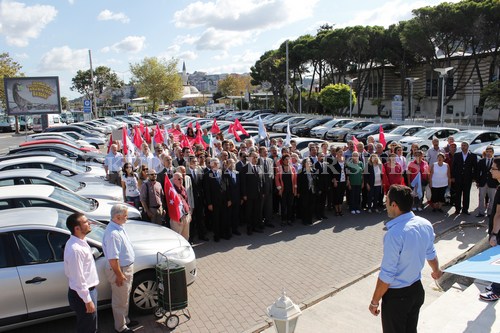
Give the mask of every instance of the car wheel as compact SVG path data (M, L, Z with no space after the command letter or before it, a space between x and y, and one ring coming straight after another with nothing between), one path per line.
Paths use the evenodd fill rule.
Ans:
M131 310L137 313L144 314L149 314L155 311L157 304L157 284L156 277L154 271L144 271L146 272L141 272L135 275L134 278L130 295L130 306Z
M421 146L420 149L424 154L428 151L429 147L428 147L424 145L425 146Z

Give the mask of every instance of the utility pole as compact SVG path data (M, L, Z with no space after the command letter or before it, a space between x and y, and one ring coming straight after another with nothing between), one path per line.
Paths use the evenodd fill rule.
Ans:
M91 54L91 50L89 48L90 71L91 78L92 92L93 105L94 113L94 118L96 119L98 118L97 105L95 93L95 87L93 75L92 58Z

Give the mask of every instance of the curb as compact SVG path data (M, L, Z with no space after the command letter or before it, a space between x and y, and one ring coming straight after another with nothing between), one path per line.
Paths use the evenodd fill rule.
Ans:
M334 295L367 277L376 272L380 269L380 265L376 265L367 272L354 279L342 282L337 286L333 286L326 290L299 303L300 310L302 311ZM443 268L447 268L484 250L488 246L484 246L483 242L473 245L471 248L452 260L441 266ZM474 227L487 228L486 225L476 222L462 222L462 223L448 227L435 237L435 243L442 239L444 236L461 228L467 228ZM244 333L260 333L274 325L270 319L266 319L264 323L258 324L242 332ZM454 276L454 274L448 273L444 273L439 281L439 285L443 284Z

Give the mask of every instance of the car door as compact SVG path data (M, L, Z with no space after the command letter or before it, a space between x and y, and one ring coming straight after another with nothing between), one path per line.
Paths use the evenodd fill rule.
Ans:
M14 245L12 234L8 233L0 233L0 289L2 292L2 300L0 303L0 327L26 320L27 309L24 295L15 263L13 252Z
M28 315L28 318L33 319L70 311L67 297L68 285L68 281L64 273L63 253L66 242L69 238L68 234L50 230L40 229L33 230L24 230L14 232L14 236L20 255L21 264L17 268L21 285L24 291L25 298Z

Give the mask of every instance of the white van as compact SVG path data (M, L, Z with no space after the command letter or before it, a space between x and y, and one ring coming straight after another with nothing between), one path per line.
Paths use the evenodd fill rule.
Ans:
M66 125L61 119L59 114L47 114L48 122L47 128L48 127L53 127L57 126ZM42 126L42 116L40 115L34 115L33 118L33 130L35 133L39 133L43 131Z

